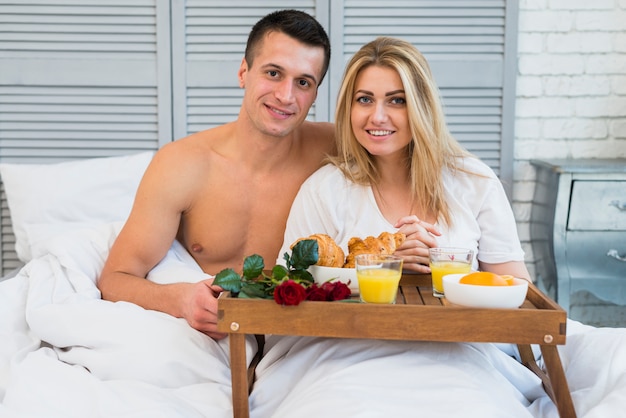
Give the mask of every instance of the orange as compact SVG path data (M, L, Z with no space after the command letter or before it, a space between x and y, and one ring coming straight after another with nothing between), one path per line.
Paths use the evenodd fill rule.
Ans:
M508 285L514 285L514 276L510 275L501 275L502 278L506 280Z
M459 283L466 284L478 285L487 286L508 286L509 282L504 278L497 274L489 272L475 272L464 276L460 279Z

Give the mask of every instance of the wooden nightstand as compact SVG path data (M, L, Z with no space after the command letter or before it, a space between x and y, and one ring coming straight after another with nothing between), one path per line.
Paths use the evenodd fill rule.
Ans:
M603 318L614 322L603 325L626 326L626 159L565 159L560 160L531 160L537 171L537 182L532 207L530 232L533 251L536 262L538 286L565 309L573 319L596 325L599 320L593 309L572 310L573 296L592 294L596 300L614 308L609 318Z

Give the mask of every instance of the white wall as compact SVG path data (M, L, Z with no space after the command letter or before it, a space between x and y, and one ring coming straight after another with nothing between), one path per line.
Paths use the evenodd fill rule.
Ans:
M535 174L528 160L538 158L626 158L626 0L520 0L519 10L518 61L515 140L515 156L513 204L521 240L525 249L528 266L534 276L533 256L529 240L529 221Z

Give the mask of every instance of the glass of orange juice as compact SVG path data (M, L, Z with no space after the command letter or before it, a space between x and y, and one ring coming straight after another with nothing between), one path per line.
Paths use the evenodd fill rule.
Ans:
M470 273L472 267L473 257L473 250L469 249L448 247L449 248L430 248L429 252L430 264L433 288L433 295L436 297L444 297L443 281L442 277L449 274L464 273Z
M399 283L402 273L403 259L397 256L390 255L368 254L356 255L355 264L359 288L360 296L362 302L383 304L391 304L395 303Z

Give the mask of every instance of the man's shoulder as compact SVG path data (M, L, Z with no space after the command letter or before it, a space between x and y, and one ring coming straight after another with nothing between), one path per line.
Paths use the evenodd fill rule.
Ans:
M175 140L164 145L158 150L153 159L151 172L159 177L164 176L168 176L175 172L177 178L183 179L189 176L197 176L200 170L204 170L208 157L206 149L207 147L199 134L195 134Z
M190 137L185 137L168 143L162 146L155 155L154 162L163 165L178 165L183 160L187 160L197 154L192 151L195 147L193 142L188 140Z
M162 156L176 159L182 156L182 157L189 158L200 157L211 149L211 145L215 138L219 138L222 130L220 126L196 132L168 143L161 147L158 153Z
M300 129L303 147L306 150L316 149L328 154L336 154L335 147L334 125L329 122L319 122L305 121L302 125Z
M303 137L314 137L324 139L328 141L334 141L334 125L329 122L322 122L304 121L300 127Z
M220 134L220 131L223 131L222 126L220 126L211 128L192 133L184 137L172 141L172 144L177 144L178 147L183 148L195 147L200 146L209 142L214 138L216 138L224 134Z
M332 122L318 121L314 121L306 120L300 125L304 128L317 129L325 131L332 133L334 130L334 125Z

